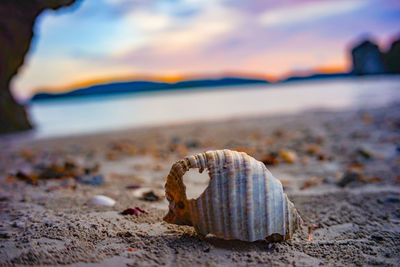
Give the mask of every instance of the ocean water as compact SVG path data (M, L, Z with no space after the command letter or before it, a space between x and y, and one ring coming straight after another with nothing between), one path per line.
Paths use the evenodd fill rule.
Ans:
M319 81L302 81L279 84L234 86L227 87L179 90L173 90L164 92L138 93L77 98L72 98L49 100L31 103L28 107L29 115L35 126L34 135L38 138L90 133L126 129L144 126L164 125L197 121L205 121L227 119L248 116L291 114L311 109L341 110L383 105L396 101L400 101L400 77L369 77L367 78L349 78Z

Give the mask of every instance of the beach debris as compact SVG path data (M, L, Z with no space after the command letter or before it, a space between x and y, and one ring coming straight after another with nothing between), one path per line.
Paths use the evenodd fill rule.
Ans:
M142 200L149 201L157 201L161 198L152 191L148 191L150 192L144 192L141 198Z
M38 185L40 180L48 180L55 179L64 181L72 179L84 184L93 185L102 185L104 182L104 176L98 173L100 165L96 164L90 167L86 167L80 166L71 160L65 160L64 162L58 163L43 164L43 163L35 165L31 172L18 171L12 176L29 184Z
M321 153L321 148L318 144L314 143L309 143L311 144L307 144L306 149L306 153L312 155L320 155Z
M346 172L343 177L338 183L338 184L340 187L344 187L353 182L355 182L361 180L361 174L357 172L348 171L350 172Z
M277 165L281 162L280 161L278 158L279 154L275 152L271 152L269 153L263 157L261 161L267 166L272 165L272 166Z
M399 197L389 196L390 197L385 197L377 199L377 202L381 204L398 203L400 203L400 199Z
M11 238L10 234L8 233L0 233L0 238L4 239L8 239Z
M118 159L118 153L115 151L107 151L105 155L108 160L113 161Z
M362 170L363 168L364 170L364 165L360 163L356 162L357 163L353 163L347 166L347 170L351 172L361 172Z
M302 224L302 220L294 206L283 192L282 184L268 170L263 163L242 152L226 150L209 151L185 158L176 162L172 167L165 186L166 196L169 202L169 211L163 220L169 223L193 226L198 233L204 236L210 233L220 238L229 239L237 239L250 242L263 239L273 235L274 239L285 240L291 238L294 233ZM200 173L206 168L210 177L209 185L198 199L187 199L185 186L182 179L184 174L191 168L199 168Z
M198 148L200 146L200 142L197 140L190 140L185 142L185 146L188 148Z
M100 174L90 175L92 174L85 174L87 175L78 176L78 181L84 184L96 186L99 186L103 184L104 182L104 177Z
M302 190L309 189L307 188L314 187L318 186L323 183L323 179L319 177L311 177L311 178L304 182L304 184L299 188Z
M147 201L155 201L160 199L163 198L164 194L163 190L159 188L147 187L142 187L137 189L136 189L132 192L133 196L139 199Z
M38 185L38 175L32 174L28 174L22 171L17 171L17 173L13 176L16 178L29 184L36 185Z
M294 151L287 149L281 149L279 153L280 157L286 162L291 164L296 162L297 160L297 155Z
M124 153L122 154L132 155L136 154L137 150L136 146L130 144L128 140L122 140L122 141L111 143L110 148L111 146L111 150L116 151Z
M139 216L142 212L143 214L147 214L149 213L139 207L135 206L137 207L132 208L128 208L121 212L122 215L132 215Z
M10 174L10 176L9 174L5 180L6 183L13 183L15 181L14 176Z
M132 184L128 185L124 188L129 189L138 189L142 187L141 184L137 183Z
M373 177L361 177L361 181L365 183L378 183L383 181L382 178L375 176Z
M373 156L372 152L371 152L368 150L364 148L360 148L358 149L357 149L356 153L364 159L369 159L373 158Z
M373 119L371 115L364 113L362 116L362 121L366 124L371 124L373 121Z
M311 243L312 239L312 231L317 229L320 228L320 227L314 224L310 225L308 225L308 241L310 241Z
M283 129L277 128L279 129L276 129L273 133L274 136L280 138L285 136L286 134L287 136L287 132Z
M370 237L370 239L374 240L376 242L380 242L385 240L385 237L382 235L378 233L374 233L376 234L372 234Z
M7 201L9 200L9 197L5 196L0 196L0 202Z
M115 205L116 203L117 202L113 199L109 197L102 195L96 195L89 199L88 203L92 205L101 206L106 206L111 207Z
M19 153L21 157L25 159L25 160L29 162L33 162L36 156L36 155L32 150L26 149L22 149Z
M383 179L379 177L375 176L370 177L366 177L363 175L362 174L360 170L354 168L350 168L344 175L338 183L339 186L344 187L353 182L368 183L378 183L383 181Z

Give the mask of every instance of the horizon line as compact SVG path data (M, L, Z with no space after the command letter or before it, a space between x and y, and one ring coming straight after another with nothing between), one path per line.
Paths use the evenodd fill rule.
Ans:
M93 78L80 81L64 86L48 86L35 89L32 96L39 93L60 93L67 92L98 85L122 82L144 81L155 82L159 82L172 84L184 81L189 81L197 79L218 79L228 77L258 79L267 81L273 83L277 83L291 77L303 77L318 74L348 73L350 69L348 66L320 66L307 70L293 70L281 75L272 75L260 73L249 73L243 72L225 71L217 73L205 73L187 74L165 75L139 74L119 76Z

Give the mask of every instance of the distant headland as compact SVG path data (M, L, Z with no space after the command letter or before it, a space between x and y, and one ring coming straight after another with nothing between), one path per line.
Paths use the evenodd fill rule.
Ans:
M55 94L47 93L38 93L31 99L34 101L36 100L69 97L114 94L158 91L187 89L188 88L195 88L214 87L238 85L251 84L265 84L270 83L266 80L234 77L224 77L226 78L216 79L190 80L173 83L162 82L144 81L115 82L111 83L95 85L68 92Z
M271 82L265 79L258 79L243 77L225 77L218 79L201 79L180 81L173 83L137 80L122 82L114 82L90 86L63 93L38 93L32 97L31 101L70 97L76 97L100 95L147 92L155 91L178 90L192 88L217 87L237 85L254 84L267 84ZM387 74L400 74L400 39L396 39L387 51L382 51L377 44L370 40L363 40L350 49L349 53L352 60L352 68L349 72L331 73L317 73L306 76L292 76L277 82L288 82L302 80L338 78L370 75Z

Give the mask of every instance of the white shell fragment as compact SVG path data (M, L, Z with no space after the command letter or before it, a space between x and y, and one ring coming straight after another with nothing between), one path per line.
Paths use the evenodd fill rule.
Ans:
M89 199L88 203L92 205L102 206L106 206L111 207L115 205L116 203L117 202L113 199L103 195L96 195Z
M268 171L264 164L249 156L245 153L228 150L218 150L201 153L178 161L173 165L167 178L166 186L166 197L169 202L169 213L163 218L167 222L182 225L194 226L197 232L202 235L212 234L220 238L229 239L237 239L251 242L269 237L275 240L283 240L291 238L296 229L300 226L302 220L294 206L283 192L282 184ZM210 181L208 186L199 198L187 200L186 189L182 181L183 175L191 168L199 168L200 173L207 168L210 177Z

